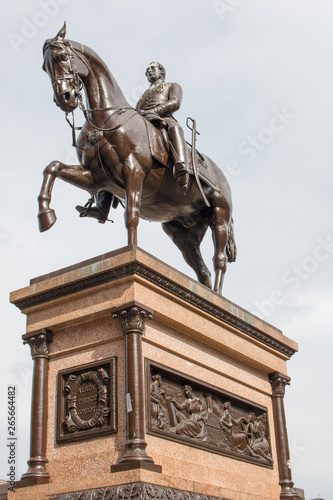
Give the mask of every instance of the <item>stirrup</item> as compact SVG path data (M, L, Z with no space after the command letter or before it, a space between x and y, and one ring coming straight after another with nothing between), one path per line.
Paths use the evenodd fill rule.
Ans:
M80 218L89 217L97 219L99 223L103 224L107 221L113 223L114 221L110 219L108 219L107 215L103 214L99 206L93 207L90 205L86 204L84 207L79 205L75 207L76 209L79 213Z

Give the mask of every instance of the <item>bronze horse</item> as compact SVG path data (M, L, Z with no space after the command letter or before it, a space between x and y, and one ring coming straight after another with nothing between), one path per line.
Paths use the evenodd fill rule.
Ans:
M194 177L190 176L189 186L184 193L178 187L170 168L165 168L152 157L147 134L147 121L134 108L130 107L116 81L101 58L89 48L79 43L65 39L66 29L65 25L54 38L46 41L43 48L44 61L43 68L51 79L55 102L64 112L69 113L79 107L84 111L86 121L78 137L76 147L79 165L67 165L59 161L52 161L44 170L42 187L38 198L39 206L38 218L40 231L47 231L56 221L55 211L50 208L51 195L54 182L57 177L94 195L103 189L121 200L125 207L125 223L128 234L128 244L137 244L137 230L139 218L161 222L164 230L181 251L186 262L195 272L199 282L211 288L210 272L204 262L200 250L200 244L209 225L212 230L214 246L215 291L221 293L227 262L235 261L236 253L233 230L231 191L226 178L213 161L205 156L206 163L213 172L218 185L217 190L204 183L203 189L211 207L206 205ZM88 110L83 106L81 94L81 88L85 88Z

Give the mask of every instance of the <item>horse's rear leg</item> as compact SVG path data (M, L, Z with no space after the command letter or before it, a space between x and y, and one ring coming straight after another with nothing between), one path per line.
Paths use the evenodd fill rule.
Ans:
M80 165L75 165L69 166L57 161L52 161L45 169L43 175L43 181L40 193L38 197L39 213L38 211L39 230L43 232L51 228L57 220L54 210L50 208L51 195L55 179L58 177L76 186L89 191L93 186L93 178L91 172L87 171Z
M215 273L215 278L214 291L221 294L223 283L223 281L227 266L227 255L226 250L228 239L228 231L230 219L230 211L228 208L214 207L213 212L213 218L212 233L214 245L214 254L213 261Z
M211 282L210 273L203 260L200 249L200 245L207 229L207 225L198 222L192 227L186 228L179 222L174 221L162 224L163 229L181 251L185 261L196 273L198 281L208 287L212 289Z

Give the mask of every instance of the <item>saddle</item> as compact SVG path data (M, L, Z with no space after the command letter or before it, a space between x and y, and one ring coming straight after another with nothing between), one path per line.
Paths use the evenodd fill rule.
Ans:
M151 153L154 159L156 159L162 166L167 167L169 166L170 150L170 143L167 132L166 128L160 125L156 126L151 122L145 119L148 135L149 144ZM163 123L161 119L158 124Z
M147 120L145 120L147 128L149 144L152 157L160 163L164 167L169 168L172 164L170 143L166 127L161 126L160 122L157 123L158 126ZM214 170L210 168L209 159L197 150L195 150L195 165L199 178L215 190L219 192L220 190L218 182L216 178ZM191 157L191 146L188 144L188 156L189 160L188 171L190 175L194 175L194 172Z

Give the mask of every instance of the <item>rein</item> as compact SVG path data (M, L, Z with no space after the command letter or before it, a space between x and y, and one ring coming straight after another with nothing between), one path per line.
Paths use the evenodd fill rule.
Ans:
M116 110L112 113L111 113L105 121L104 124L111 118L116 115L119 115L125 112L126 110L130 109L138 113L133 107L129 106L119 108L115 107L97 108L90 109L86 109L82 101L82 95L79 99L79 107L83 113L88 123L95 129L104 132L109 132L115 130L121 126L120 124L109 128L99 127L94 124L89 117L89 113L93 113L98 112L110 110Z
M111 107L101 108L95 108L87 110L81 100L79 100L79 107L83 113L88 123L96 130L103 132L110 132L115 130L119 128L127 122L131 118L138 112L134 108L129 106L120 108ZM131 110L135 111L135 113L123 122L109 128L99 127L94 124L90 119L88 113L99 111L105 111L115 109L115 111L105 120L104 125L112 116L119 115L130 109ZM75 123L74 113L73 110L71 113L73 120L72 124L68 118L69 113L65 113L65 118L72 130L72 146L77 148L76 137L76 130L82 130L82 126L76 128Z

